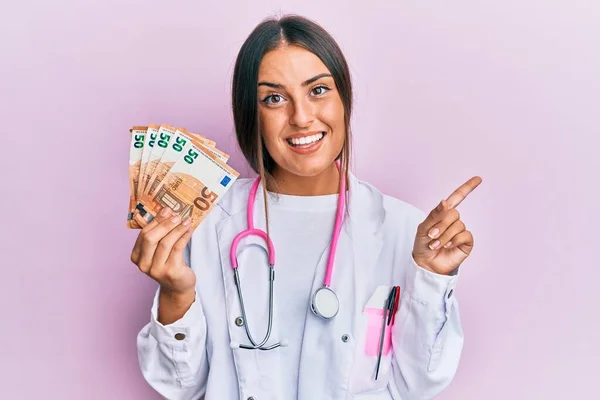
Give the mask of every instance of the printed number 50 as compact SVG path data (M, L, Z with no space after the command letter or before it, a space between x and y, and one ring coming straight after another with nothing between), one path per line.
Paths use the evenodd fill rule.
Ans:
M201 196L203 197L197 197L194 201L194 205L202 211L207 211L210 207L210 203L212 203L216 200L217 196L217 194L213 192L210 192L207 187L204 187L201 191Z
M188 164L192 164L199 154L195 151L193 149L189 149L188 153L184 158L184 159Z

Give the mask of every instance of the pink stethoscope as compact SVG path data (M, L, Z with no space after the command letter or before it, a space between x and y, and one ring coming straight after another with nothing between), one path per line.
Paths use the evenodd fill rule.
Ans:
M256 194L260 181L260 176L255 181L250 191L247 203L247 229L237 234L233 240L230 251L231 264L234 271L234 279L237 289L245 330L251 345L240 344L232 342L232 348L270 350L282 346L286 346L288 342L282 341L268 346L264 346L271 336L273 317L273 308L275 251L272 241L268 238L266 232L254 228L253 215ZM262 341L258 342L254 340L250 332L242 294L240 278L238 272L237 248L240 241L249 236L259 236L264 240L267 246L269 269L269 311L267 331ZM316 290L311 299L311 309L314 314L324 319L328 320L336 316L339 310L339 301L337 296L330 286L336 249L342 225L342 219L345 201L346 181L344 174L340 174L340 187L334 228L330 246L326 272L322 287Z

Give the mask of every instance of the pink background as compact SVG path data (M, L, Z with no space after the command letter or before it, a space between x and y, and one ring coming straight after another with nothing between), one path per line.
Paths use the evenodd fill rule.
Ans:
M245 175L249 173L236 147L230 110L229 87L235 56L246 36L262 18L272 13L297 12L317 20L337 38L350 63L356 91L355 138L355 173L388 193L428 210L472 175L482 175L483 183L459 208L477 246L464 267L458 290L466 339L462 361L456 378L440 399L582 399L596 396L599 349L600 263L597 258L599 221L600 5L593 0L442 1L325 2L207 1L57 1L5 1L0 8L0 118L2 124L0 258L0 397L7 399L159 399L140 377L134 337L146 322L155 285L128 261L136 233L124 228L128 196L128 129L132 124L170 123L208 134L233 156L231 164Z

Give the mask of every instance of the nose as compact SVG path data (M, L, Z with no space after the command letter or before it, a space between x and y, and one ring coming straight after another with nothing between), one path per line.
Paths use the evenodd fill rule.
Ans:
M314 106L311 102L301 99L302 100L295 101L292 110L292 114L290 117L290 124L294 125L300 128L309 127L314 120Z

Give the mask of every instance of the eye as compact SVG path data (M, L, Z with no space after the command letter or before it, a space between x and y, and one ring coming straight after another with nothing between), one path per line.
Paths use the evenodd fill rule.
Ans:
M282 102L283 98L281 95L276 94L272 94L264 98L262 101L263 102L270 105L274 105L278 104ZM271 99L271 101L268 100Z
M324 94L328 91L330 90L327 86L321 85L319 85L312 89L312 91L316 96L320 96Z

